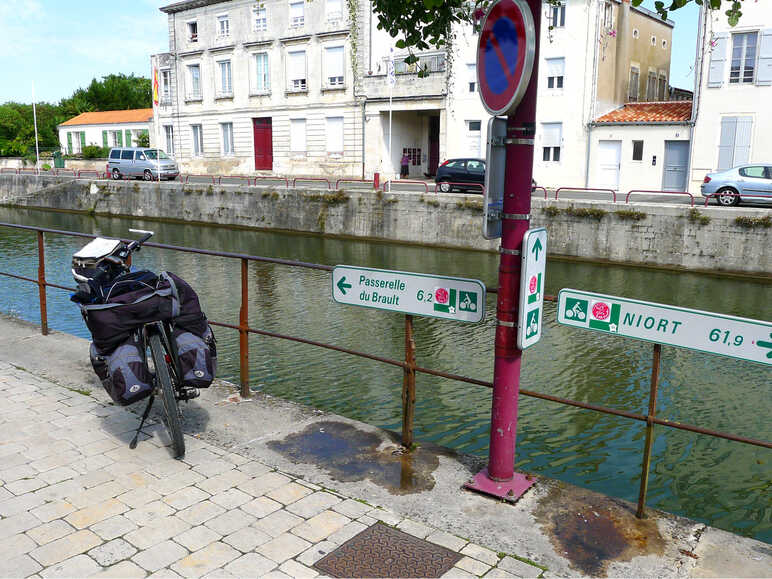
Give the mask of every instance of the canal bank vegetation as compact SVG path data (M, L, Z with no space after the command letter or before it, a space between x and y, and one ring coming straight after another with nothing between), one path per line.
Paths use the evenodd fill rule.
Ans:
M603 219L609 212L603 209L594 207L576 207L572 205L562 209L556 206L552 205L543 208L542 210L547 216L552 218L556 217L562 213L562 214L577 218L589 219L599 221Z
M701 211L695 208L689 209L688 218L689 222L702 226L710 224L711 219L708 215L703 215Z
M733 221L737 226L748 229L761 228L768 228L772 227L772 215L767 215L763 217L757 217L739 216Z

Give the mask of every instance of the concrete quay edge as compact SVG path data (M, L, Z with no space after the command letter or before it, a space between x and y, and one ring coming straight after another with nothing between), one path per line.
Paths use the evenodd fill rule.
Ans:
M427 536L467 556L447 577L488 576L765 577L772 571L772 549L769 545L666 513L650 511L648 520L634 519L634 505L539 476L536 484L515 506L461 490L462 484L482 466L480 459L422 443L406 467L397 442L390 432L332 414L258 393L243 401L231 384L219 382L184 409L189 454L207 451L259 469L276 470L294 484L286 493L298 492L297 485L372 509L360 522L368 525L379 519L422 538ZM38 525L14 534L15 542L0 541L1 558L27 563L14 568L21 574L65 572L81 576L92 572L141 574L164 570L183 571L194 555L214 566L220 556L226 562L210 570L218 576L238 575L221 541L199 546L213 530L193 520L180 543L168 539L158 549L129 546L131 531L106 541L92 532L101 522L81 528L102 515L86 507L74 513L61 506L62 498L41 504L34 499L64 482L45 474L77 467L67 462L45 471L45 460L29 458L30 476L7 483L0 465L0 535L11 520L41 515ZM111 405L91 369L86 340L58 332L43 336L37 325L0 315L0 406L25 418L25 408L50 391L57 404L66 397L70 402L54 422L75 442L71 452L87 451L94 442L80 437L87 427L99 443L111 446L105 454L112 466L86 458L76 466L93 463L95 470L81 473L80 477L121 470L123 462L142 464L143 453L155 459L149 469L171 468L177 463L163 454L163 428L157 424L144 429L148 437L135 451L128 451L126 433L119 437L95 419L103 415L137 422L137 414ZM343 461L335 452L320 460L301 455L304 439L328 435L358 454ZM71 557L53 563L56 549L35 542L59 522L75 526L67 536ZM136 489L106 497L99 509L127 510L151 490L136 479L153 475L134 472ZM0 408L0 455L16 457L12 445L24 445L24 437L3 428L8 422ZM298 553L277 569L288 576L310 576L309 558ZM195 488L215 489L223 474L194 465L205 477ZM324 551L335 547L324 539L312 543ZM19 399L10 400L15 394L5 383L19 385ZM346 470L344 465L360 461L365 467ZM217 524L229 525L232 517ZM126 517L116 513L110 520Z

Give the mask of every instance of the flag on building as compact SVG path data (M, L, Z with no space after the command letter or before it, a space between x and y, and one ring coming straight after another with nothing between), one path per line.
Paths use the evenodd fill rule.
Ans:
M158 71L157 67L153 67L153 105L156 106L159 104L159 86Z

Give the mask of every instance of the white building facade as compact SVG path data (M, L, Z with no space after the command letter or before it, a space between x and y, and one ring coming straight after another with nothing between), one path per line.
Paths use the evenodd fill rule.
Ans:
M138 136L142 134L149 135L153 126L153 109L135 109L129 110L92 112L83 113L57 126L61 150L67 155L78 155L82 153L84 147L89 146L111 147L118 146L136 146Z
M772 107L768 104L772 96L772 7L766 2L744 2L739 23L731 28L724 13L720 11L702 12L697 84L695 99L697 108L694 130L689 189L697 194L706 173L723 170L745 163L759 162L772 163Z

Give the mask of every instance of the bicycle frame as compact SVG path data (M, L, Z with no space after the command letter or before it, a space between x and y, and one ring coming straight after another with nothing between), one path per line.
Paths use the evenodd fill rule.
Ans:
M178 396L182 383L182 373L176 341L173 338L171 327L168 322L158 321L154 321L144 325L142 333L144 350L146 353L149 342L148 338L151 333L156 333L160 336L164 347L171 360L170 368L173 370L174 379L173 380L175 392ZM159 388L157 382L154 387Z

